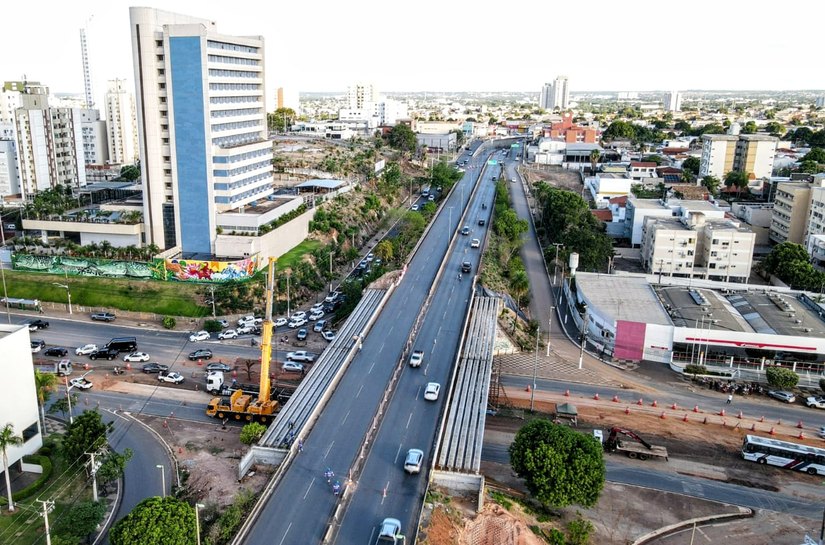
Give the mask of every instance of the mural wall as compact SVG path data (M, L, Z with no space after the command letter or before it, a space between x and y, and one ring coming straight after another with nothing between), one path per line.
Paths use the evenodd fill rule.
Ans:
M257 269L258 260L257 256L237 261L213 261L170 259L154 259L150 262L125 261L64 256L44 256L16 253L12 254L12 265L14 270L32 272L38 272L62 275L94 277L150 279L170 281L213 282L218 283L228 281L244 280L251 277Z

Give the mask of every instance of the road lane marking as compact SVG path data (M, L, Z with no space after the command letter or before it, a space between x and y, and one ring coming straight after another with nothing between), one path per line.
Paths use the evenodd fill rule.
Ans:
M408 421L406 427L408 430L413 414L412 412L411 412L408 418Z
M369 370L368 373L368 374L372 374L371 373L375 365L375 361L373 361L372 365L371 365Z
M395 456L394 460L394 464L397 464L399 458L400 452L401 454L402 445L403 444L399 443L398 449Z
M331 444L328 447L325 453L323 458L326 459L333 446L335 442L334 439Z
M307 496L313 485L316 479L314 476L308 487L303 497L304 500L306 500Z
M346 421L350 413L350 411L348 411L344 417L341 423L343 425Z
M292 523L290 523L287 528L280 542L279 541L279 545L282 545L284 542L290 529L291 529Z
M422 389L422 386L419 386L416 393L415 400L418 400Z
M390 482L388 481L385 487L383 492L382 497L381 505L383 505L384 501L386 498L388 494L389 490Z
M358 398L364 387L364 385L362 384L357 393L355 397Z

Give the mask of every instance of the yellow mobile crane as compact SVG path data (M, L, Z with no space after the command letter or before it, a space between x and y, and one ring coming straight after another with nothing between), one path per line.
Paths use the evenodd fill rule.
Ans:
M209 402L206 412L208 416L216 417L221 419L230 418L249 421L257 420L263 423L269 422L278 409L278 402L270 399L270 393L271 387L269 375L269 370L271 358L273 325L272 317L275 267L276 259L269 257L266 290L266 305L265 318L262 324L260 388L256 401L253 395L244 393L241 389L234 390L228 397L224 396L215 397Z

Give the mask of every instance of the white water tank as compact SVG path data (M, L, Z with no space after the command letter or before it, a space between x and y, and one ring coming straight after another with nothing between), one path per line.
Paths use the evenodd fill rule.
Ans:
M579 264L579 256L576 252L572 252L569 257L569 261L568 265L570 270L570 275L574 277Z

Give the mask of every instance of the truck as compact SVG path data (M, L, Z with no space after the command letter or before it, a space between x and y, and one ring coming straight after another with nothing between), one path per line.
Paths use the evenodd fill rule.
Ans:
M239 421L258 421L262 423L268 423L272 421L280 406L278 401L272 399L269 372L272 353L272 339L273 325L272 314L276 258L270 257L268 264L266 291L266 310L262 328L262 334L260 343L261 353L260 381L257 396L246 392L241 388L237 388L228 395L220 395L212 398L206 409L206 415L220 419L233 419Z
M53 363L39 363L35 368L42 373L53 373L59 376L64 376L71 375L73 371L72 363L71 360L63 359Z
M226 381L225 373L221 371L211 371L207 374L206 381L206 390L210 393L223 396L227 396L231 394L233 390L240 389L249 394L257 395L260 389L258 384L243 384L235 382L231 387Z
M613 427L603 445L606 451L624 453L630 458L635 459L646 460L649 458L662 458L668 461L668 456L667 449L663 446L652 445L634 432L630 430L623 429L618 427ZM635 441L628 441L619 439L619 435L623 435ZM595 437L599 437L602 433L594 433Z

